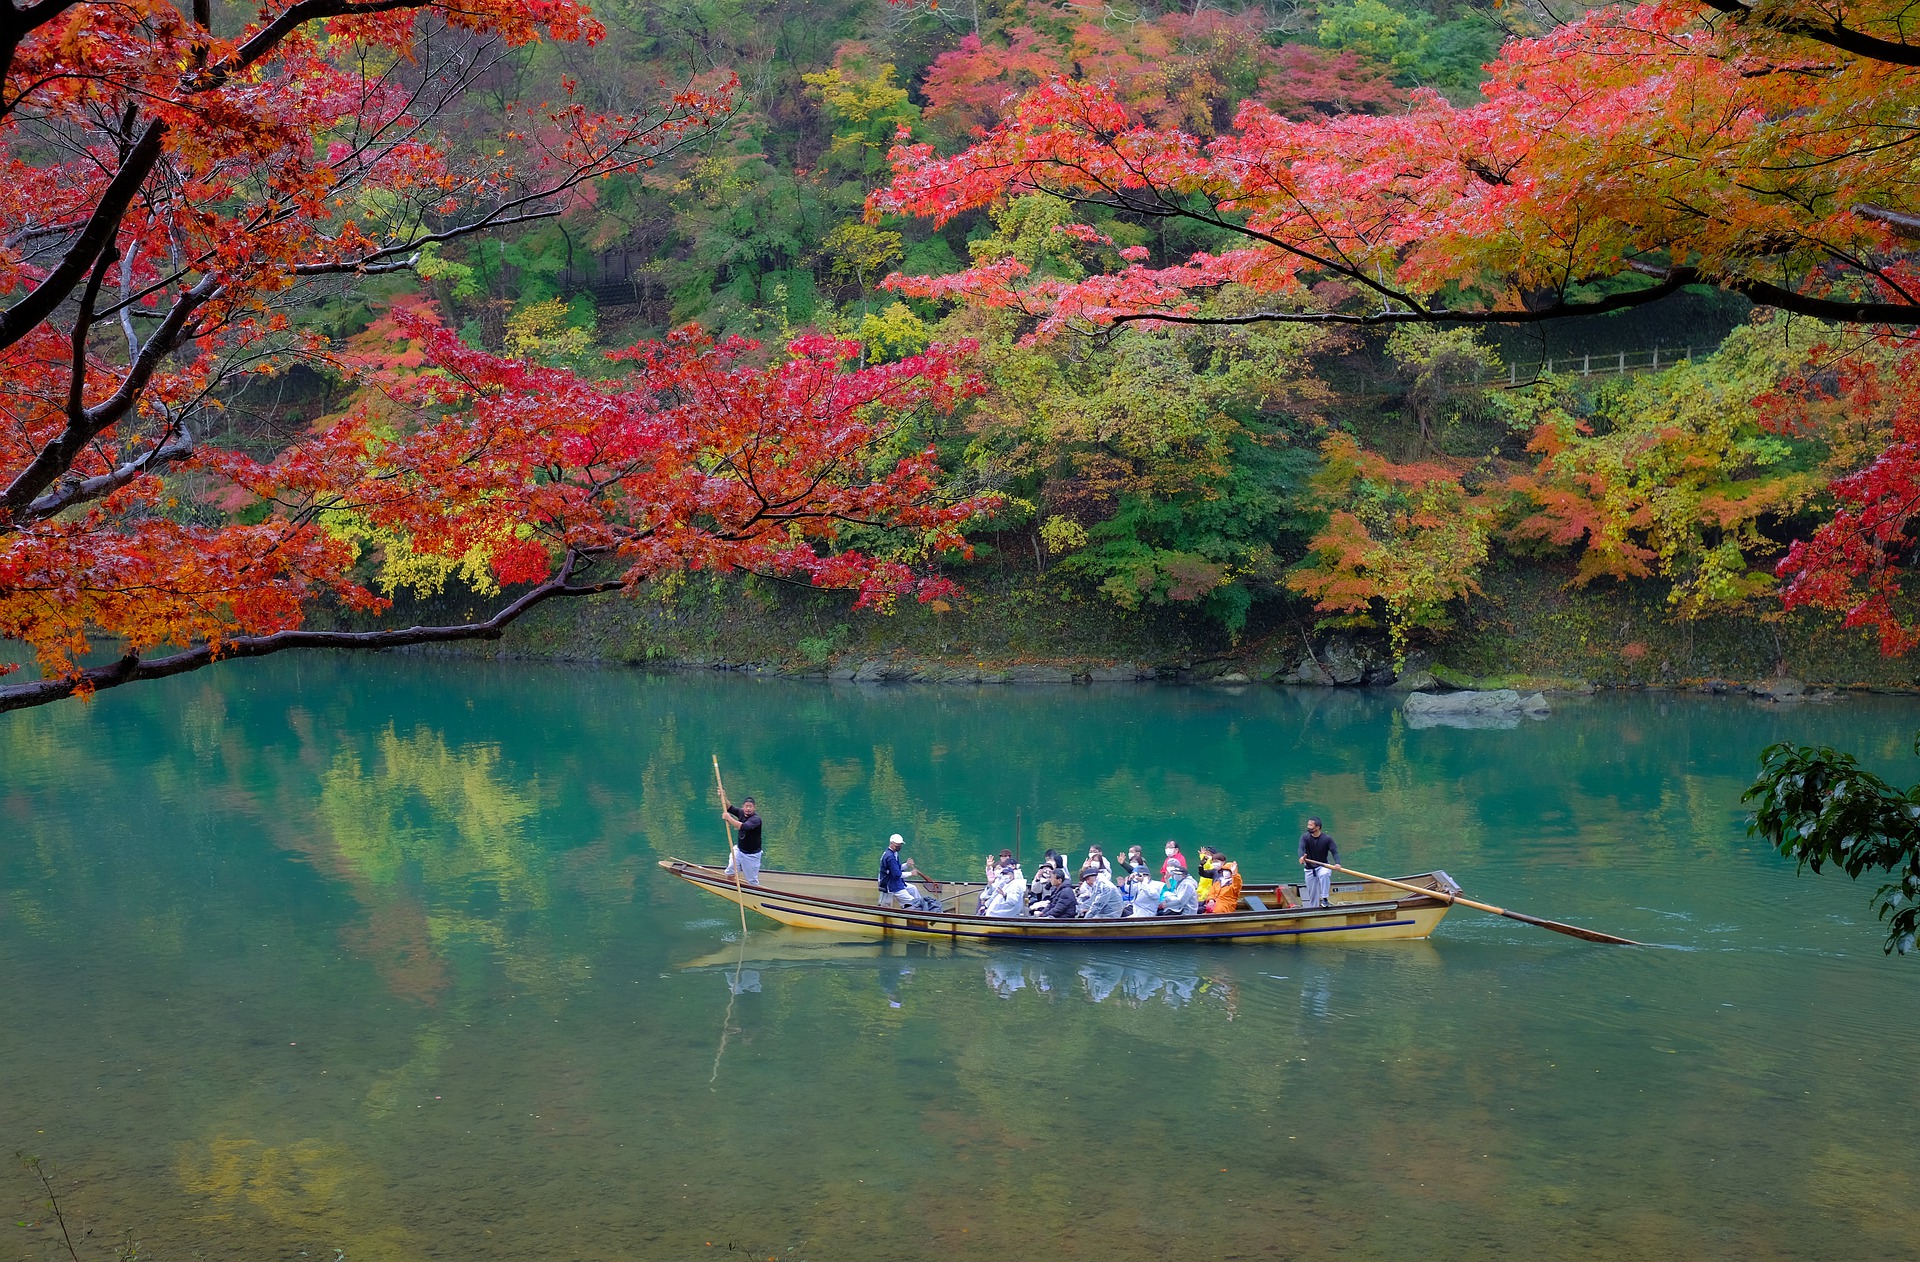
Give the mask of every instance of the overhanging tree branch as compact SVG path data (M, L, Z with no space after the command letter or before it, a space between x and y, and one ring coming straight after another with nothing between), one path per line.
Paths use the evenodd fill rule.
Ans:
M569 581L575 559L571 555L553 577L527 591L485 621L373 631L332 631L292 630L267 635L235 637L216 646L204 645L164 657L145 659L130 654L109 665L87 669L73 675L0 688L0 712L35 707L82 694L193 671L229 658L253 658L299 648L387 649L421 644L499 638L508 626L537 605L554 598L593 595L615 590L624 585L617 579L578 584Z
M1920 46L1878 38L1846 26L1838 20L1828 23L1821 23L1790 12L1772 12L1735 0L1701 0L1707 7L1732 17L1742 25L1757 25L1781 34L1803 38L1872 60L1901 66L1920 67Z

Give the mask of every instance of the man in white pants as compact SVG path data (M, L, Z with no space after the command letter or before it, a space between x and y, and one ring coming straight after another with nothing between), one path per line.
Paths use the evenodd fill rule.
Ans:
M739 805L726 807L723 816L731 827L738 828L739 832L723 876L734 876L737 871L741 880L748 884L759 885L763 846L763 823L752 797L746 797Z
M896 833L889 838L888 846L881 858L877 882L879 906L905 908L917 904L922 896L920 890L906 880L907 875L919 876L910 859L902 862L899 851L904 843L903 835Z
M1339 863L1339 852L1333 837L1323 832L1320 818L1312 817L1306 821L1306 830L1300 838L1299 849L1300 860L1305 870L1303 885L1303 903L1307 908L1330 906L1330 886L1332 871L1327 865Z

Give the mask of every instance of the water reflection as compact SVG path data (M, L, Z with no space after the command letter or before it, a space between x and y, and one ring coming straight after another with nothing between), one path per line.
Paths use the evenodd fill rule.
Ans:
M1413 727L1378 697L1251 690L843 691L805 685L344 658L252 666L0 722L1 1148L26 1147L77 1170L89 1224L136 1227L154 1257L698 1257L748 1239L783 1258L1094 1256L1126 1262L1207 1247L1225 1256L1554 1255L1571 1238L1604 1257L1909 1256L1915 1230L1916 1140L1886 1123L1887 1084L1920 1075L1909 966L1884 960L1857 886L1807 878L1742 835L1738 797L1758 745L1784 736L1856 747L1879 772L1911 778L1912 707L1889 702L1791 713L1672 698L1575 701L1513 733ZM657 873L657 856L721 857L709 758L718 752L733 790L761 799L774 867L867 872L887 831L906 832L925 871L964 879L988 849L1141 845L1224 838L1255 876L1287 870L1301 814L1322 814L1360 867L1389 872L1445 868L1487 900L1697 950L1619 954L1458 911L1433 943L1368 948L968 949L780 933ZM1189 1097L1130 1104L1119 1143L1115 1107L1079 1110L1080 1083L1217 1083L1202 1124ZM1087 1184L1109 1193L1099 1234L1078 1235L1062 1208ZM1162 1193L1197 1171L1215 1199L1202 1213ZM38 1228L4 1228L15 1255L58 1254ZM1072 1109L1034 1110L1030 1084L1073 1087Z
M1218 1004L1231 1021L1237 1007L1239 976L1234 970L1194 970L1191 956L1183 955L1180 965L1167 965L1149 956L1085 959L1035 957L1015 949L840 938L805 930L779 929L749 934L744 950L737 942L681 965L683 971L720 973L732 995L763 990L763 970L873 970L889 1008L902 1009L906 985L924 968L935 968L943 978L967 976L965 960L978 957L985 990L1004 1001L1026 992L1052 999L1074 999L1134 1008L1150 1003L1181 1009L1199 1002Z

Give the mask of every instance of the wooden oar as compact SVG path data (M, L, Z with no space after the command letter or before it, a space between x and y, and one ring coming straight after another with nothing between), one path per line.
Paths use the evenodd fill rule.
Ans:
M1599 943L1636 946L1644 944L1631 940L1555 921L1539 918L1438 890L1424 888L1408 883L1365 873L1337 864L1322 864L1307 858L1306 863L1339 871L1362 880L1382 884L1469 907L1538 927Z
M728 810L729 806L716 754L712 756L717 788L726 824L726 833L728 844L728 866L732 868L738 904L740 910L743 948L748 931L745 913L739 866L735 859L734 830L735 824Z

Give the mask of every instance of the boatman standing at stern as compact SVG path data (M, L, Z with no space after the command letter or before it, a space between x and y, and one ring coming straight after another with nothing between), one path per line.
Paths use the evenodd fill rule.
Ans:
M1302 903L1309 908L1330 906L1331 869L1322 865L1339 863L1339 853L1337 845L1331 836L1322 831L1322 821L1316 817L1310 817L1306 822L1306 830L1299 840L1299 855L1305 871Z
M726 806L723 816L730 826L735 826L740 830L724 875L732 876L737 870L746 883L758 885L763 852L763 823L752 797L747 797L737 806Z

